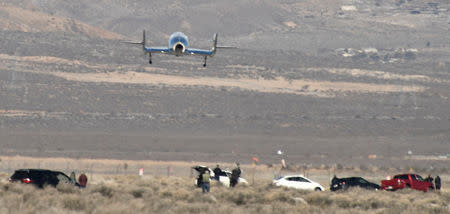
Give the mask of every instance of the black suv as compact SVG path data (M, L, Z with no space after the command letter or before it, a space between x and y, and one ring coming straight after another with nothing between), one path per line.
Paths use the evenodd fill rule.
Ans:
M372 183L368 181L361 177L356 177L338 178L334 176L331 182L330 189L332 191L342 190L346 190L351 187L358 187L371 190L380 190L381 188L378 184Z
M10 182L20 182L29 184L33 184L40 188L42 188L47 185L50 185L56 187L58 184L63 183L72 184L76 186L80 185L76 182L72 181L67 175L61 172L41 169L18 169L14 173L9 179Z

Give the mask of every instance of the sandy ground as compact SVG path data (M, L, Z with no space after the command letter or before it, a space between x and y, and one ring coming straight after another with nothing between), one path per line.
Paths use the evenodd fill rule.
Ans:
M237 79L210 77L191 77L172 75L146 73L136 72L132 66L125 66L121 68L129 71L119 72L77 73L73 73L56 71L50 72L30 68L17 71L56 76L70 81L89 82L116 83L158 85L164 85L180 87L184 87L205 86L220 89L221 87L234 88L266 93L279 93L325 97L331 97L348 92L361 93L381 93L404 92L422 92L426 90L426 87L418 85L374 84L370 83L339 81L324 81L304 79L288 80L282 77L278 77L274 79L259 79L241 78ZM424 75L407 75L391 74L387 72L355 69L315 68L306 68L306 72L325 71L334 74L343 74L355 77L363 76L376 78L386 80L412 80L424 82L439 81ZM112 65L89 65L88 63L77 61L72 61L55 57L13 57L3 54L1 54L0 59L15 60L34 63L38 62L43 63L54 63L62 65L75 66L85 66L92 69L111 69ZM148 69L153 70L156 68L149 68Z

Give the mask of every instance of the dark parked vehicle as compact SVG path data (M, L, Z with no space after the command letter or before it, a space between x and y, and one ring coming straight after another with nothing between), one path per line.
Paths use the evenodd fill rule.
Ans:
M372 183L368 181L361 177L357 177L337 178L336 176L332 179L330 187L331 192L332 191L342 190L346 190L351 187L358 187L371 190L380 190L381 188L378 184Z
M10 182L19 182L29 184L33 184L40 188L42 188L47 185L50 185L55 187L59 184L62 183L72 184L76 186L80 185L76 182L72 181L67 175L61 172L41 169L18 169L14 173L9 179Z

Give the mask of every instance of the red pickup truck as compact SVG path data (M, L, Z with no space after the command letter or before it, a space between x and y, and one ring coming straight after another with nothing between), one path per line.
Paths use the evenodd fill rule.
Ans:
M415 174L399 174L401 175L396 175L392 178L394 179L386 180L382 180L381 183L381 188L385 190L394 190L406 188L410 188L423 191L426 192L429 190L433 190L434 186L432 182L426 181L419 175Z

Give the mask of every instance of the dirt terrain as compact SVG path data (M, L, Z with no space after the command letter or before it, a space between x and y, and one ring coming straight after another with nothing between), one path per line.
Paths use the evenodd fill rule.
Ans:
M113 0L68 2L64 1L6 0L0 3L0 155L16 155L82 158L147 159L157 160L250 162L252 156L258 156L264 164L279 161L276 151L283 150L287 160L293 164L334 165L338 163L350 165L409 166L446 168L450 146L450 44L450 22L448 1L440 0L431 2L382 0L376 1L264 1L139 1ZM208 66L203 69L201 58L191 57L153 56L154 65L149 65L139 46L126 45L123 40L140 40L144 28L151 45L166 45L169 34L180 30L187 34L193 47L210 48L213 33L218 31L220 45L237 45L238 49L218 51L215 57L208 60ZM410 158L421 154L422 159ZM368 159L372 153L377 159Z

